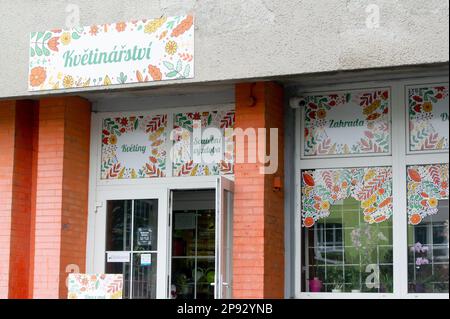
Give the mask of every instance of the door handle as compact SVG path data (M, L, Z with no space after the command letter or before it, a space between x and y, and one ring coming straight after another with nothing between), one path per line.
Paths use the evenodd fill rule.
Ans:
M222 285L226 287L229 287L229 283L223 282Z

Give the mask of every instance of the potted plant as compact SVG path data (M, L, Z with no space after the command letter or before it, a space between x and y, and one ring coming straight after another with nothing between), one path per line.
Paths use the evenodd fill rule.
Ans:
M339 282L334 282L334 287L333 285L332 293L342 293L343 284Z
M414 253L415 259L415 263L416 271L414 285L414 289L416 293L425 293L427 285L429 285L433 280L433 276L428 275L427 272L426 265L429 265L428 253L429 249L428 247L423 245L419 241L410 249Z

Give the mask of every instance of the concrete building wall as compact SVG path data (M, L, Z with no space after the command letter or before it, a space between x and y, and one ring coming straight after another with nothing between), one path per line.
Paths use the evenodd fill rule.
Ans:
M64 27L78 9L80 25L87 25L191 13L195 15L196 32L195 49L196 55L195 78L182 83L198 83L272 77L334 71L447 62L449 53L449 2L444 0L360 0L356 1L338 0L182 0L112 0L108 1L92 0L20 0L14 1L0 0L0 38L2 42L0 64L0 98L31 96L27 89L29 32ZM371 19L379 8L379 26L374 25ZM148 86L167 86L166 82L142 84ZM66 12L70 3L77 6L75 11ZM126 85L107 89L122 89L130 86Z

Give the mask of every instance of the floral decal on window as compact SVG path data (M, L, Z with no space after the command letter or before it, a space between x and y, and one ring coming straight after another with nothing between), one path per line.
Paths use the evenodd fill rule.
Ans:
M364 221L370 224L383 222L392 216L392 170L388 167L375 167L373 168L360 168L320 170L308 170L302 172L302 223L304 227L312 227L319 219L328 217L330 213L330 208L338 201L351 197L359 201L363 210L364 217Z
M225 174L233 174L234 170L234 150L233 137L225 135L225 129L234 127L235 119L235 110L225 110L221 111L192 112L184 113L179 113L174 115L174 143L173 176L205 176ZM223 159L217 163L196 163L193 159L193 149L192 144L194 143L192 134L195 120L201 121L201 127L202 131L207 128L217 128L222 130L222 141L210 141L206 138L202 137L202 152L215 152L220 151Z
M166 176L166 152L165 145L167 137L167 115L146 116L143 115L139 116L135 116L108 118L103 120L102 139L101 179L124 179L145 178L162 177Z
M384 153L388 153L390 146L389 121L390 94L388 89L370 91L359 91L328 95L315 95L302 97L299 105L304 108L304 156L321 156L351 154Z
M415 151L438 150L449 149L449 134L448 130L449 110L449 91L448 86L438 86L436 87L426 87L410 88L408 91L409 98L410 136L410 150Z
M448 182L449 168L449 164L439 164L437 165L426 165L410 166L408 169L407 186L408 216L409 224L414 225L420 224L425 217L437 214L438 212L438 200L448 199L449 195L449 187Z

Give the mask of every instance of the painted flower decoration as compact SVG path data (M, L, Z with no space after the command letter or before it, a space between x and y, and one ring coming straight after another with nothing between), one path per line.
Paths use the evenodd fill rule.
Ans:
M433 109L433 104L430 102L425 102L422 107L424 111L428 113L432 111Z
M95 36L98 34L99 30L98 26L97 25L94 25L90 26L90 32L89 30L90 35Z
M58 47L59 43L59 37L53 37L48 41L47 45L50 50L57 52L59 51Z
M118 22L120 23L116 23L116 29L118 32L122 32L125 31L126 27L127 26L125 22Z
M63 84L64 88L72 88L74 85L74 80L72 76L68 75L66 75L63 80Z
M116 145L117 143L117 136L113 134L112 134L109 139L109 143L113 145Z
M41 67L35 67L32 70L31 69L29 81L30 79L30 85L34 87L40 86L45 81L46 77L46 72L45 68Z
M60 39L62 44L64 45L68 45L71 41L72 38L70 33L69 32L65 32L61 35Z
M166 45L165 49L167 54L172 55L173 55L177 52L178 48L178 46L176 42L174 41L169 41Z
M319 119L323 119L325 118L327 113L326 112L324 109L321 109L317 111L317 116Z

